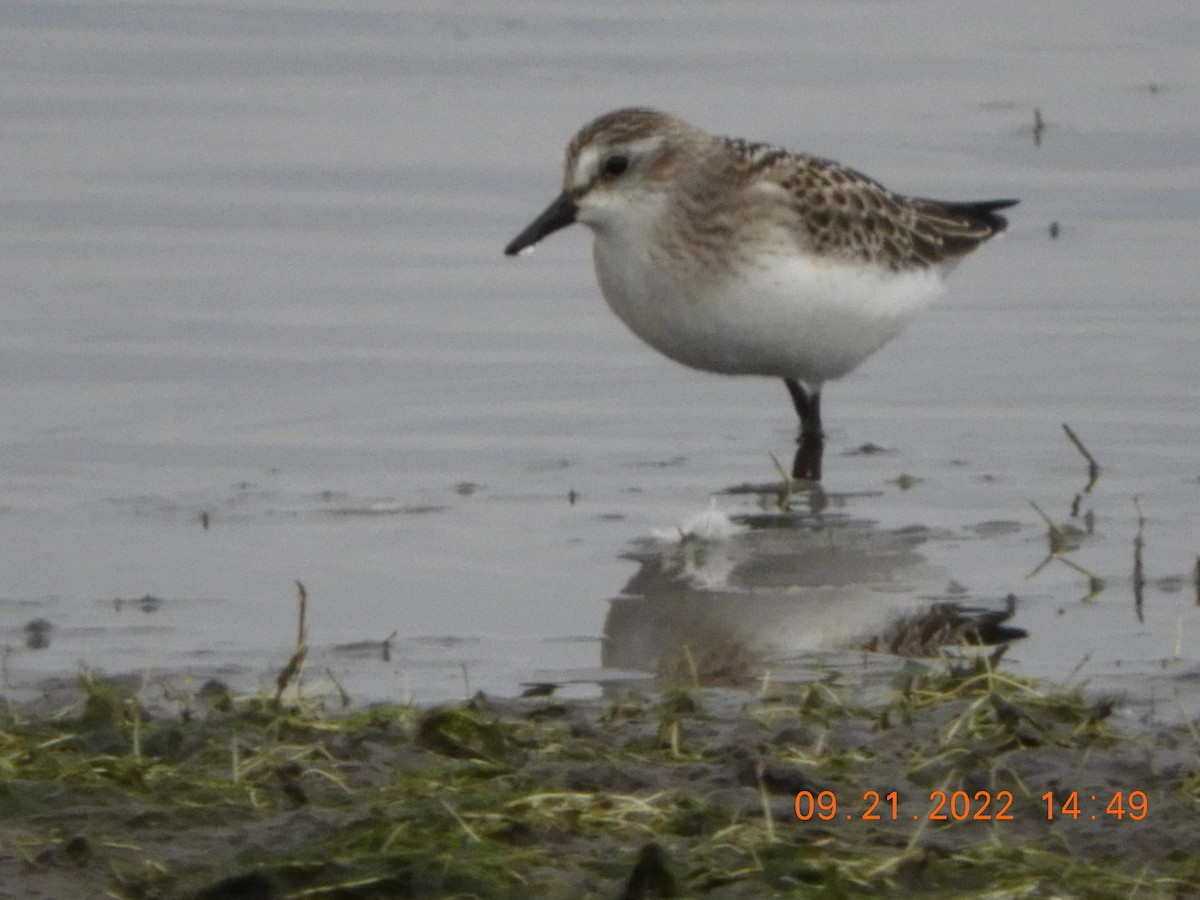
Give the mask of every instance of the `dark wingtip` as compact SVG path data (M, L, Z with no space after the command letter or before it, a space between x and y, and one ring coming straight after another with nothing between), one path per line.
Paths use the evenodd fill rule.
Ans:
M947 210L966 217L985 225L994 232L1001 232L1006 229L1008 222L1006 217L999 215L997 211L1017 205L1020 201L1016 199L1002 199L989 201L943 204Z

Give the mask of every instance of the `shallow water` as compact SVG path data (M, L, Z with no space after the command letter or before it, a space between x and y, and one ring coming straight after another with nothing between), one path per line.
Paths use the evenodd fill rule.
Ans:
M308 589L309 678L332 672L357 699L433 700L549 679L590 685L654 665L682 642L708 661L802 667L805 651L855 640L893 613L939 599L998 609L1015 594L1013 625L1029 632L1005 657L1016 669L1156 699L1160 709L1194 715L1200 636L1195 567L1200 545L1200 375L1195 237L1200 197L1200 7L1182 0L1145 7L1079 2L963 8L950 3L621 4L585 14L544 2L493 4L27 4L0 9L0 265L5 329L0 334L0 620L5 686L17 695L82 664L110 671L183 671L251 687L284 665L296 640L296 580ZM818 516L681 548L671 530L715 504L735 517L762 513L760 499L724 489L775 477L769 454L788 458L795 424L782 385L690 373L640 345L598 299L583 230L556 235L529 258L503 259L500 248L554 195L561 144L593 114L633 102L662 106L717 132L741 134L841 159L906 192L956 199L1020 196L1009 230L954 273L948 296L826 397L828 507ZM1048 530L1031 501L1057 522L1093 531L1044 568ZM1103 467L1090 492L1084 462L1060 428L1069 422ZM1139 611L1133 563L1140 511L1144 583ZM1035 143L1034 108L1047 126Z

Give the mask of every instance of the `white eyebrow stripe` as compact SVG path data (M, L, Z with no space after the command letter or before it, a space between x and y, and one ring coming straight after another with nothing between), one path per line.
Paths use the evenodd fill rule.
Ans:
M602 153L601 148L594 145L588 145L580 151L575 161L567 188L571 190L583 190L596 178L603 157L614 151L620 150L635 158L645 156L661 147L665 140L663 135L654 135L617 145L604 147Z
M581 151L576 160L572 171L568 188L574 190L581 190L589 185L598 170L600 153L596 147L586 147Z

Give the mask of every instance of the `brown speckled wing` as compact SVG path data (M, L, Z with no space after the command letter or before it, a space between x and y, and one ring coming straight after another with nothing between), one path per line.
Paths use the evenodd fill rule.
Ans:
M1004 228L1007 222L995 212L1016 202L1007 200L972 203L947 203L898 195L855 170L826 159L788 152L771 146L727 139L728 146L745 160L747 178L760 178L781 187L804 229L802 240L808 252L850 262L871 262L893 271L930 267L955 261Z

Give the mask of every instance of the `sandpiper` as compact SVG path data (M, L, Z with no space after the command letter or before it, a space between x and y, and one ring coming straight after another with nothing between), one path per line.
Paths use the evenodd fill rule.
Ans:
M504 249L513 256L570 223L581 222L593 231L595 269L608 305L640 338L670 358L697 369L728 374L782 377L801 422L792 476L819 481L824 441L819 398L824 382L845 376L898 333L942 290L942 277L964 256L1007 226L999 211L1018 201L947 202L897 195L861 173L833 161L761 143L711 135L674 116L646 108L624 108L598 117L573 136L564 153L562 193Z

